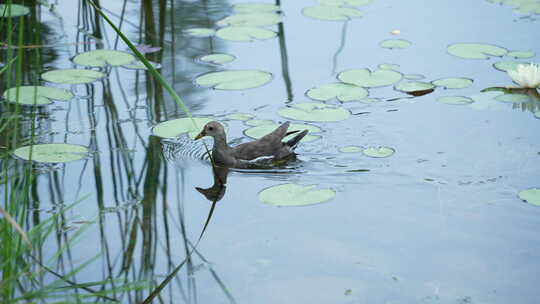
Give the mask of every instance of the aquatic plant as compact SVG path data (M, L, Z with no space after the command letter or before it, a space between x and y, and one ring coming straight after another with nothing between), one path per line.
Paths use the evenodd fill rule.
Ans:
M511 79L522 88L537 88L540 84L540 65L532 63L528 65L518 65L516 70L508 70L507 72Z

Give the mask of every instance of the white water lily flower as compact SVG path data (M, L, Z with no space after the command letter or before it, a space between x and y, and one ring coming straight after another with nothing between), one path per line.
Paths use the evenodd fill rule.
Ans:
M516 70L507 70L508 75L512 78L512 80L522 88L532 88L534 89L540 86L540 66L537 64L531 64L525 65L518 65Z

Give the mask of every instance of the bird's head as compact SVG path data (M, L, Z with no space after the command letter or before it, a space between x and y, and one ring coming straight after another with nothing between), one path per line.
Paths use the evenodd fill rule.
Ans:
M224 134L224 128L222 124L216 121L211 121L206 124L203 129L195 138L195 140L197 140L205 136L210 136L214 137L218 135Z

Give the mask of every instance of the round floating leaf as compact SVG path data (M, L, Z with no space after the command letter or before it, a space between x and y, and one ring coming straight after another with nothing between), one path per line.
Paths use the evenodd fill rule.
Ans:
M268 134L273 131L281 125L273 123L271 124L265 124L249 128L244 131L244 134L249 137L256 139L258 139ZM291 124L288 129L288 131L302 131L308 129L308 134L300 142L308 142L316 140L320 138L320 136L314 135L309 134L314 133L321 132L320 128L316 126L305 124ZM283 141L287 141L297 135L297 132L284 138Z
M319 6L306 7L302 11L305 16L321 20L332 21L344 21L349 20L353 18L363 17L363 12L357 9L353 8L334 6L321 5Z
M275 32L268 29L250 26L232 26L230 27L226 27L221 29L216 32L216 36L223 39L233 41L241 41L248 42L258 40L263 40L270 39L274 38L277 34Z
M508 61L500 61L502 62L497 62L493 64L493 67L498 70L506 72L510 70L517 70L517 66L519 65L523 65L528 64L524 62Z
M322 122L332 122L344 120L350 117L350 112L342 107L336 106L320 103L300 103L298 104L293 104L289 107L282 108L278 112L278 114L284 117L291 119L307 121Z
M251 119L255 116L253 114L245 113L235 113L225 116L225 118L232 120L237 120L246 121Z
M402 49L410 47L412 44L411 42L403 39L386 39L388 40L381 41L379 44L379 46L383 48L394 49Z
M354 6L364 6L369 4L374 0L319 0L319 4L321 5L332 6L341 6L345 5Z
M225 64L233 61L237 58L235 56L228 54L210 54L208 55L202 56L199 58L201 61L215 64Z
M538 206L540 206L540 189L536 188L532 188L530 189L524 190L519 192L518 195L520 199L525 201L530 204Z
M457 105L468 104L474 102L474 100L468 97L462 96L441 96L443 97L438 97L437 100L439 102L448 104Z
M449 46L447 50L449 54L462 58L469 59L487 59L491 56L498 56L498 57L506 55L509 52L504 48L493 45L488 44L468 43L457 43Z
M192 139L199 134L202 128L209 122L213 119L197 117L192 119L190 118L181 118L162 122L158 124L152 128L152 133L157 136L164 138L177 138L180 134L188 133Z
M336 191L330 188L321 189L317 189L317 185L310 185L306 186L294 184L283 184L264 189L264 190L259 193L259 199L264 203L276 206L303 206L321 203L328 201L334 198L336 194Z
M425 78L425 76L420 74L407 74L402 77L408 80L420 80Z
M382 70L391 70L398 71L400 67L400 65L396 64L387 64L383 63L378 65L378 68Z
M497 96L494 99L498 101L512 103L524 103L529 101L530 99L528 95L524 94L505 94Z
M434 89L435 87L432 83L416 81L404 81L395 85L395 89L399 91L408 93L425 91Z
M512 51L508 53L507 56L517 58L523 58L521 59L531 58L535 56L535 52L531 51Z
M213 72L205 74L196 78L195 82L199 85L204 86L212 87L216 89L227 90L240 90L259 87L266 84L272 80L272 74L267 72L256 70L238 70L232 71Z
M372 72L368 69L355 69L344 71L338 74L338 79L343 82L356 85L362 87L381 87L391 85L397 82L402 78L402 74L398 72L391 70L376 70Z
M30 13L30 11L28 7L22 5L14 4L0 4L0 17L18 17L26 15Z
M185 31L185 34L189 36L196 37L209 37L213 36L216 32L214 29L208 28L190 28Z
M58 143L56 144L39 144L21 147L14 150L13 154L21 159L28 160L32 159L33 161L45 163L64 163L82 159L88 156L89 151L86 147L79 145Z
M432 80L432 84L437 85L435 86L443 87L446 89L459 89L468 87L472 85L473 81L472 79L460 77L455 77L457 78L445 78L433 81Z
M69 100L73 98L73 94L69 91L63 89L51 87L37 86L22 86L18 88L19 99L17 101L17 87L9 89L4 92L3 97L9 102L17 103L27 105L44 105L51 104L54 100L65 101Z
M79 65L90 67L105 67L106 65L117 66L129 64L135 61L135 57L131 54L124 52L113 50L94 50L86 52L77 55L73 58L73 62Z
M275 123L271 120L253 119L249 120L244 123L249 126L259 126L268 124L272 124Z
M361 152L367 156L377 158L383 158L388 157L394 154L395 152L396 151L392 148L388 147L370 147L365 149Z
M345 146L340 148L339 147L339 151L345 153L355 153L362 152L363 150L363 148L358 146Z
M59 70L54 70L43 73L41 76L44 80L55 83L70 84L79 84L90 83L95 81L101 78L106 76L104 73L92 70L74 69L61 69Z
M268 3L240 3L233 5L233 7L234 11L238 13L247 14L251 13L276 12L280 10L280 7L276 5Z
M534 111L534 116L539 119L540 119L540 110L535 112Z
M359 100L359 102L368 104L370 103L381 102L381 100L377 98L363 98L365 99Z
M362 99L368 96L368 91L364 88L349 84L339 83L330 83L313 88L307 91L306 94L309 97L316 100L324 101L336 98L340 101L345 102Z
M283 21L280 15L273 13L251 13L249 14L239 14L230 16L223 19L217 22L217 25L222 26L248 26L252 27L267 26L273 25Z

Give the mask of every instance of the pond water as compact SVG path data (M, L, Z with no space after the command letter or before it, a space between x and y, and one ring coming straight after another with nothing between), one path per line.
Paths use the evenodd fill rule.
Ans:
M185 136L165 140L151 134L153 125L187 115L175 101L146 71L115 67L93 68L108 75L90 84L66 85L39 80L41 73L55 69L86 68L71 61L75 55L95 49L130 50L107 24L97 20L93 7L81 0L33 8L25 26L39 29L43 46L23 49L28 59L39 53L42 62L24 61L22 85L47 85L71 90L74 98L18 113L18 124L1 129L3 151L33 143L66 143L86 146L91 151L84 159L63 164L34 164L25 229L29 229L74 203L54 220L54 230L38 250L45 264L64 276L86 262L91 262L70 279L79 283L107 280L160 283L183 260L201 235L213 203L219 197L205 231L192 257L160 294L160 302L171 303L536 303L540 270L540 207L519 199L518 192L540 186L540 121L535 115L540 109L538 91L530 90L524 102L503 102L500 91L481 92L484 88L513 86L509 75L492 67L499 61L539 62L538 15L520 12L510 6L481 0L429 1L376 0L358 8L364 16L346 21L328 21L306 16L316 0L281 1L282 23L262 27L277 33L275 38L246 42L190 35L190 28L220 28L217 22L233 14L234 1L101 1L105 12L135 44L162 48L147 54L196 117L207 117L225 122L229 141L235 144L252 140L242 132L250 126L229 114L248 113L256 119L287 122L278 112L283 108L316 101L305 95L309 89L338 81L342 71L367 68L374 71L382 64L425 83L453 76L474 80L458 90L439 87L419 97L394 90L393 84L368 89L370 98L343 102L332 99L324 103L346 109L351 114L347 119L331 122L294 120L321 128L316 139L299 144L297 161L275 169L229 171L226 188L201 191L214 185L211 163L205 159L203 145ZM334 189L336 196L324 203L282 208L261 202L258 194L269 187L289 183ZM257 70L272 73L272 80L260 87L240 90L220 90L196 85L196 78L210 71ZM532 55L519 59L509 56L488 56L484 59L468 59L450 54L447 48L457 43L482 43L515 51L531 51ZM108 293L124 303L138 303L148 296L150 288ZM218 53L234 55L234 61L221 65L200 61L201 56ZM360 152L367 147L390 147L388 157L370 157ZM442 96L468 96L467 103L457 105L440 102ZM382 48L380 42L390 39L403 39L405 48ZM28 164L4 153L3 168ZM321 12L331 12L338 1L327 1ZM13 86L3 79L0 85L1 93ZM361 147L347 154L340 149L351 146ZM15 114L4 104L3 117ZM25 45L34 44L35 36L28 36ZM94 289L115 287L111 282ZM62 248L56 261L49 261ZM2 64L8 53L2 49ZM56 279L45 275L44 281Z

